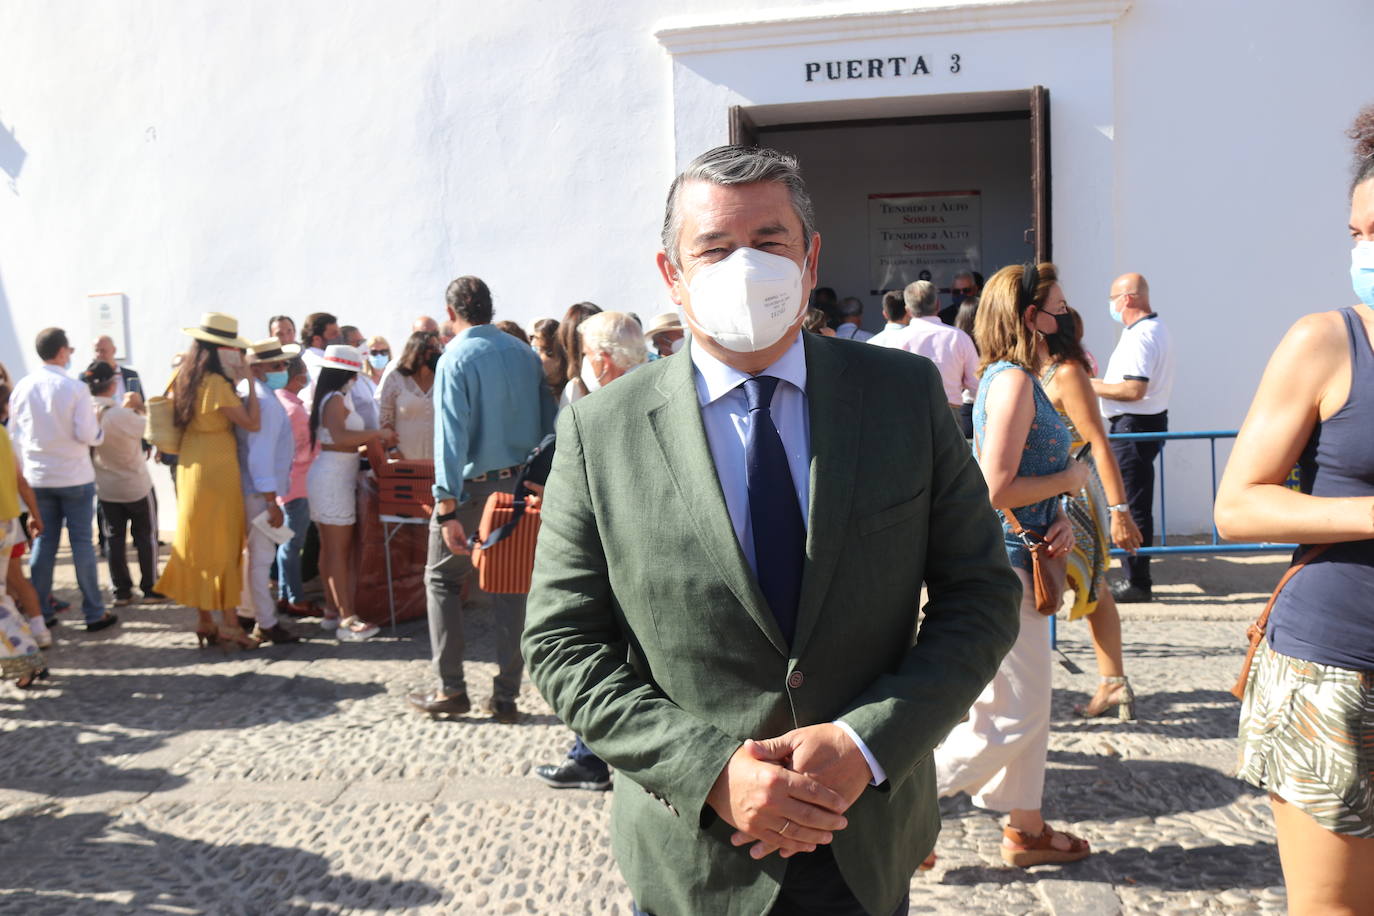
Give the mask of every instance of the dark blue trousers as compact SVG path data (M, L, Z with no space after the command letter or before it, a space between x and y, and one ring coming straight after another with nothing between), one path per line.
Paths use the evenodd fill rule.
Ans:
M1162 449L1163 441L1112 441L1111 446L1120 468L1130 513L1142 534L1142 546L1152 546L1154 537L1153 512L1155 475L1154 462ZM1168 428L1166 411L1152 415L1123 414L1110 418L1110 433L1123 433L1165 432ZM1149 590L1152 585L1149 556L1125 556L1123 563L1129 582L1141 589Z
M790 858L779 898L768 916L869 916L847 886L828 845L821 845L812 853L802 853ZM908 916L910 902L909 896L903 900L891 916ZM632 903L633 916L656 916L647 912Z

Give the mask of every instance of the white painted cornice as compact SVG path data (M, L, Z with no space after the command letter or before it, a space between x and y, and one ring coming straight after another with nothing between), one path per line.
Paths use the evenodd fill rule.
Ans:
M977 31L1110 24L1118 21L1130 8L1135 0L929 0L901 0L895 3L878 3L857 11L851 4L828 4L755 13L745 17L726 19L706 16L678 17L662 21L653 34L669 53L676 55L782 46Z

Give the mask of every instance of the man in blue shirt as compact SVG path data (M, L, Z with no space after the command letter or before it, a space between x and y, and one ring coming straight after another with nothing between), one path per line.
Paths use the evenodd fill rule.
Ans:
M463 669L464 648L462 587L473 569L465 540L476 531L489 494L513 488L517 472L531 450L552 430L555 407L539 360L529 346L491 325L493 310L490 291L482 279L464 275L451 283L446 293L447 313L456 333L438 363L433 394L435 417L435 508L431 520L425 578L433 663L441 685L434 691L410 694L410 704L432 715L460 715L470 710ZM524 667L519 644L524 622L525 594L490 594L496 636L498 671L488 712L500 723L519 719L515 701Z

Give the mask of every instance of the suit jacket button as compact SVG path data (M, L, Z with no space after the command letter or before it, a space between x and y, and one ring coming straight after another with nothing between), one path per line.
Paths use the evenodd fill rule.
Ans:
M802 687L805 681L805 676L800 670L791 672L786 682L790 688L795 689Z

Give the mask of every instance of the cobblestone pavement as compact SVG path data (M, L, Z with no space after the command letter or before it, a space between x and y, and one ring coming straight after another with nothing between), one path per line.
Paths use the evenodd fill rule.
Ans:
M628 914L629 896L612 861L607 834L610 793L549 790L530 776L532 765L559 760L572 737L527 682L521 693L522 723L502 726L476 716L439 722L408 712L402 696L429 683L425 625L414 621L365 644L340 644L311 625L309 643L231 654L194 648L193 613L167 605L121 609L120 627L89 635L68 615L50 660L55 680L43 690L0 689L0 914L173 913L457 913ZM1096 685L1085 624L1060 626L1061 649L1084 673L1057 666L1045 813L1052 823L1091 838L1096 854L1082 863L1022 871L1001 865L998 819L961 798L945 800L938 866L912 881L912 913L1212 913L1282 911L1285 901L1267 806L1260 794L1232 778L1237 703L1226 693L1239 664L1244 623L1283 571L1282 557L1172 559L1157 563L1156 603L1126 608L1127 668L1140 697L1137 722L1075 719L1072 710ZM479 709L495 670L487 616L478 608L469 617L469 687Z

